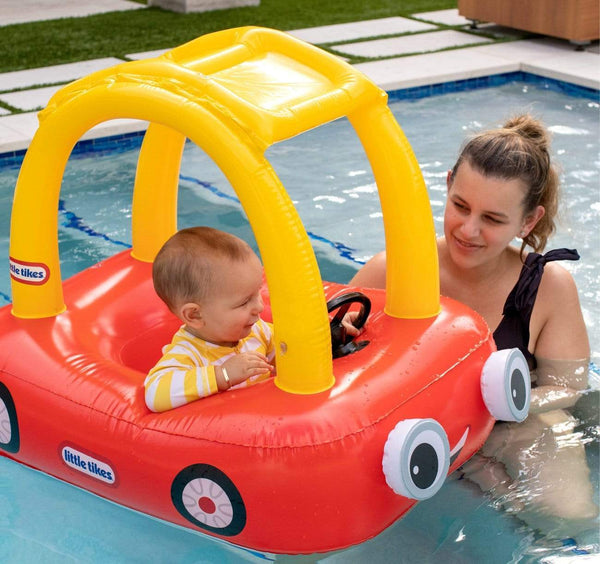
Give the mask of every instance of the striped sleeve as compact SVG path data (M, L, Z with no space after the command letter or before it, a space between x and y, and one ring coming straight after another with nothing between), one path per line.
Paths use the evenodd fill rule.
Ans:
M275 348L273 330L273 326L272 324L261 319L260 318L253 328L256 333L259 340L263 345L265 350L264 353L270 362L273 362L275 357Z
M215 370L214 366L207 363L197 363L198 351L191 356L187 346L183 344L173 344L166 347L162 358L149 373L144 382L146 404L151 411L160 412L168 410L214 394L218 392Z
M251 334L234 347L225 347L208 343L191 335L182 327L174 336L172 342L163 349L163 356L155 366L151 369L144 382L146 406L153 412L163 412L218 393L215 366L223 364L227 359L236 354L254 351L262 353L272 362L275 356L273 328L270 323L259 320L252 328ZM266 373L251 377L230 389L242 388L270 378L272 374Z

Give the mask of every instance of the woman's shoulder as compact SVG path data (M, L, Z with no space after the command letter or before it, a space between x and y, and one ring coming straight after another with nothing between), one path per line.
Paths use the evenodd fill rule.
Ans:
M552 262L545 265L530 325L532 339L534 343L533 349L536 357L567 359L579 359L589 357L589 344L575 280L568 270L559 264Z
M349 286L380 288L385 288L386 282L386 251L381 251L375 255L361 268L349 282Z
M541 279L538 296L538 299L548 299L552 301L559 299L563 300L567 297L577 294L577 289L575 281L573 277L569 271L557 262L550 262L545 264L544 269L544 273Z
M525 264L530 268L534 269L531 274L537 281L537 295L535 303L538 314L542 313L544 317L551 316L561 316L573 308L580 309L577 287L574 278L566 268L553 259L547 260L545 256L535 253L529 253L525 258Z

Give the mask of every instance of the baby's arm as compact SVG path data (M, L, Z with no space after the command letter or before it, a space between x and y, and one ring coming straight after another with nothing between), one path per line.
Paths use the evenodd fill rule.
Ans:
M151 411L160 412L168 410L214 394L218 392L218 388L214 365L198 366L191 359L181 355L175 358L166 354L149 373L144 382L146 404Z
M345 329L347 334L353 337L357 337L361 333L361 329L357 329L354 325L354 320L358 317L359 313L358 311L350 311L345 314L342 320L342 324Z
M166 354L150 372L144 382L146 404L151 411L160 412L175 408L199 399L204 398L239 384L251 377L272 371L273 367L264 355L254 352L235 354L220 366L215 365L197 366L192 359L180 356L176 359ZM225 367L227 379L223 371Z
M241 383L254 376L257 376L274 370L274 365L270 363L265 355L257 352L247 352L232 356L220 366L216 367L216 373L218 389L223 391Z

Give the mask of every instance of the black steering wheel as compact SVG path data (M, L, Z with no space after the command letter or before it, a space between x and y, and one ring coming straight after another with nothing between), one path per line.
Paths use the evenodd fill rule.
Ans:
M361 308L357 316L353 321L353 326L360 330L365 324L371 309L371 302L369 298L362 293L354 291L336 297L327 302L328 313L339 309L330 322L333 359L351 354L361 349L367 345L370 341L354 341L352 336L348 335L345 328L342 323L342 319L348 311L352 303L361 303Z

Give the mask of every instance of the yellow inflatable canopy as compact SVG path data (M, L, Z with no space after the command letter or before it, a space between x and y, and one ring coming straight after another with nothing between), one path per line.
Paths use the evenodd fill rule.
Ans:
M71 150L83 134L98 123L117 118L134 118L150 122L140 153L133 196L132 256L150 263L165 240L177 230L177 194L179 169L185 138L189 138L215 161L236 191L252 227L265 267L278 346L276 383L282 389L297 393L315 393L329 388L333 383L328 316L317 262L305 230L291 200L263 153L270 145L346 115L358 135L369 158L379 190L384 220L388 266L386 313L394 317L421 318L437 315L439 308L439 279L434 227L425 184L411 147L387 106L387 94L346 63L332 55L279 31L245 26L204 36L153 59L124 63L81 79L61 89L39 115L40 125L24 159L15 194L11 224L10 265L30 265L42 278L33 283L13 277L13 315L22 318L54 317L65 310L58 254L57 211L62 176Z

